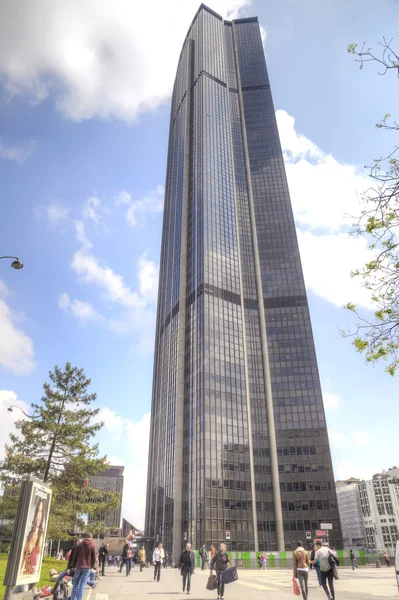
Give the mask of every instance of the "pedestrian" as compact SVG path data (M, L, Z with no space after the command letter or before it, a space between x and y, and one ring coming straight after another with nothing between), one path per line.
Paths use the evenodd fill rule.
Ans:
M144 544L139 551L138 556L139 556L140 568L140 572L142 572L144 565L145 567L146 559L146 554L144 546Z
M126 540L126 542L123 548L122 553L120 564L119 573L121 573L124 565L126 561L127 557L127 552L129 548L129 544Z
M315 544L313 547L310 558L311 568L313 565L316 572L316 573L318 581L319 587L322 587L322 584L320 572L320 561L319 559L315 560L315 554L317 549Z
M75 571L72 583L73 586L71 600L82 600L85 587L90 575L90 571L96 567L97 553L96 547L92 539L92 533L87 533L81 543L76 548L71 566Z
M222 580L222 575L225 570L230 567L230 561L226 551L227 550L226 546L223 542L220 546L220 550L213 557L211 561L210 569L216 569L218 600L224 600L224 584Z
M205 570L205 566L208 564L208 560L206 550L206 544L202 545L200 550L201 564L201 570Z
M352 570L355 570L355 568L358 568L358 564L357 566L355 559L355 555L352 548L350 550L349 554L352 567Z
M212 560L215 555L216 555L217 551L213 544L210 547L210 559Z
M101 574L103 576L105 576L105 566L108 554L108 544L103 544L99 549L98 553L99 563Z
M261 569L264 570L266 569L266 556L263 552L261 555L260 563L261 561Z
M126 573L127 578L130 574L132 567L133 553L132 548L130 543L127 543L126 553L125 553Z
M161 571L161 567L164 557L164 550L161 543L159 543L157 548L154 549L153 553L154 575L154 582L156 579L158 583L160 580Z
M183 580L183 594L185 591L187 585L187 594L190 594L191 584L191 576L194 572L195 568L195 557L194 553L191 549L191 545L187 542L185 549L181 554L179 561L179 566Z
M318 560L320 560L320 571L322 586L329 600L335 600L334 582L334 578L339 578L336 569L332 565L332 556L335 561L336 556L327 545L322 546L320 542L316 542L316 550L314 564Z
M390 567L391 566L391 562L389 557L387 551L384 552L384 556L385 562L387 567Z
M295 578L298 578L300 584L302 596L304 600L308 600L308 583L310 563L310 558L308 552L304 549L302 541L297 541L297 548L294 553L293 558L293 573Z

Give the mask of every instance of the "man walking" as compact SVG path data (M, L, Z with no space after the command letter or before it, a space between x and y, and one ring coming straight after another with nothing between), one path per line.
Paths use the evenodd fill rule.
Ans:
M139 556L140 568L140 572L142 572L144 565L145 567L146 559L146 554L144 546L144 544L139 551L138 556Z
M187 594L190 594L191 584L191 575L193 574L195 567L195 558L194 554L191 549L191 546L188 542L185 549L182 553L179 560L179 566L181 570L181 574L183 578L183 593L184 593L187 585Z
M305 550L301 541L297 541L297 548L294 553L293 560L293 573L295 578L298 578L300 585L303 599L308 600L308 582L310 563L309 553Z
M73 559L73 564L71 565L75 570L75 572L72 583L73 586L71 600L82 600L85 587L90 575L91 570L95 568L97 555L96 547L92 539L92 533L87 533L81 543L77 547Z
M103 544L100 548L98 553L99 559L99 564L102 576L105 576L105 565L108 553L108 546L107 544Z
M335 600L334 579L338 577L336 566L338 559L336 554L326 545L322 546L320 542L316 542L316 551L313 563L316 564L317 560L320 560L320 570L322 586L327 596L328 600Z
M352 548L351 550L350 548L350 559L352 567L352 570L356 570L354 569L359 567L358 566L355 561L355 555Z

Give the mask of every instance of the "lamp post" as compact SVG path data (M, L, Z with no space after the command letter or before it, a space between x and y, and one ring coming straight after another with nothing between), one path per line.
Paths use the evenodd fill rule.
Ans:
M7 408L7 409L9 412L13 412L13 409L16 408L22 411L22 412L27 418L34 419L38 418L41 415L28 415L20 406L16 405L13 405Z
M18 257L12 256L1 256L0 259L14 259L12 263L11 262L11 267L17 270L19 270L23 269L23 264L19 259Z

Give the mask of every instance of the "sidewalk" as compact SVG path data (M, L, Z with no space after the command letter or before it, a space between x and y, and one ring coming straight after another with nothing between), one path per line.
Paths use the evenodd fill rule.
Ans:
M216 600L217 592L205 590L209 571L196 570L192 578L191 596L182 593L182 580L178 569L162 569L161 579L159 583L153 581L153 568L147 568L141 574L139 568L135 567L127 579L125 573L119 574L116 567L107 567L105 576L94 590L86 590L84 600L162 600L190 598L190 600ZM337 600L382 600L399 597L394 568L388 569L365 568L354 571L344 569L339 572L340 578L335 584ZM225 600L241 600L250 598L252 600L293 600L291 570L255 571L249 570L239 570L239 580L225 587ZM318 587L315 573L311 573L309 580L309 600L327 600L324 591Z

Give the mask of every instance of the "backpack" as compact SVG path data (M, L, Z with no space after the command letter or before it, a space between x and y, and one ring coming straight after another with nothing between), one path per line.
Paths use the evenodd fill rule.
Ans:
M63 581L61 581L57 587L57 588L53 595L53 600L68 600L68 589L67 584Z

